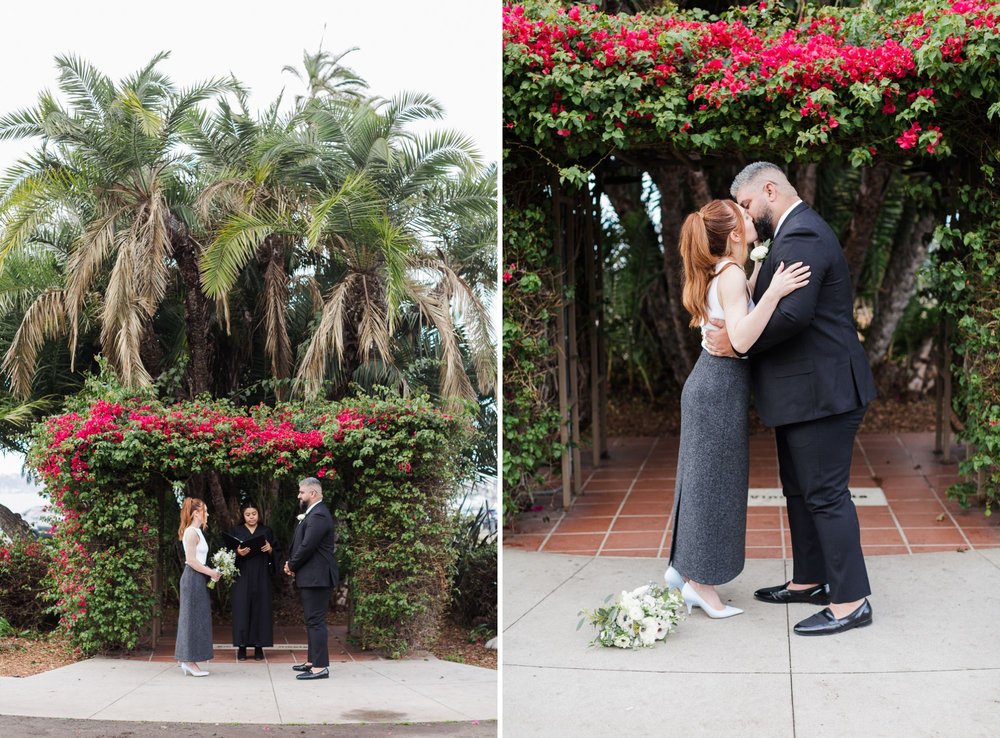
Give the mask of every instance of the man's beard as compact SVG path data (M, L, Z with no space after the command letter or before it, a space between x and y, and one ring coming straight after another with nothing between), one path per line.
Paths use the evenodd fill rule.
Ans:
M308 506L308 502L303 500L299 500L299 506L300 512L304 512L307 510Z
M774 238L774 223L772 213L766 209L763 213L754 219L754 224L758 237L758 241L762 242Z

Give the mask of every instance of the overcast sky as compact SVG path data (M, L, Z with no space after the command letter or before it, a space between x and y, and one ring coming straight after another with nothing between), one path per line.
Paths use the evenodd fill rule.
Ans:
M231 73L250 88L253 109L262 109L284 89L289 100L303 90L296 77L281 71L285 64L301 67L303 51L321 48L336 53L357 46L342 62L368 81L371 93L386 97L404 90L430 93L447 109L441 125L470 134L486 161L499 161L500 133L500 0L381 0L366 2L285 0L281 2L231 2L227 0L179 0L158 4L115 1L90 2L47 1L4 6L4 31L0 41L0 69L4 70L0 93L0 115L35 105L42 89L57 90L54 56L72 53L88 61L116 81L144 66L155 53L168 50L172 55L159 67L180 87ZM32 148L32 142L0 142L0 170ZM36 499L30 492L13 496L0 489L0 503L12 504L18 513ZM21 458L0 456L0 472L19 473Z
M110 0L97 3L52 1L4 6L4 32L0 42L0 68L4 73L0 92L0 114L34 105L41 89L56 89L55 55L73 53L85 59L116 80L139 69L159 50L172 52L161 68L180 86L231 73L250 87L253 106L260 110L285 87L290 98L303 89L291 74L280 72L286 63L300 67L303 50L314 51L320 47L334 53L359 46L342 61L369 82L372 93L387 97L405 89L434 95L446 108L445 125L473 136L486 160L499 161L500 131L500 0L381 0L364 2L285 0L281 2L231 2L227 0L175 0L161 5ZM26 143L0 142L0 167L4 167L25 151Z

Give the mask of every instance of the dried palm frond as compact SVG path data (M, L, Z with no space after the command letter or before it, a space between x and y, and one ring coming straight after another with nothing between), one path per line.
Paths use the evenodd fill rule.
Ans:
M275 246L265 269L264 290L264 315L266 332L265 351L271 359L272 372L275 379L285 379L289 377L291 360L291 347L287 326L288 280L284 265L283 251Z
M46 340L64 335L66 328L66 293L60 289L48 289L38 296L28 309L3 360L2 366L10 381L13 393L21 399L30 396L32 379L34 375L38 353Z
M435 328L438 334L442 356L440 374L441 393L444 397L474 400L476 396L466 373L463 359L456 335L454 324L444 288L440 285L432 289L415 282L411 282L409 292L419 310Z
M347 301L360 275L351 273L334 287L323 307L319 324L309 342L293 387L296 392L302 390L307 399L312 399L319 395L328 362L333 358L338 366L343 363L344 339Z

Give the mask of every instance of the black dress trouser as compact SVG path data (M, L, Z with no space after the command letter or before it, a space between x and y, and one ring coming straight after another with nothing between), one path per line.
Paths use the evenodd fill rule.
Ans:
M331 587L301 587L299 591L306 625L308 646L307 661L317 668L329 667L328 634L326 618L331 592Z
M855 436L867 408L862 407L849 412L805 422L780 426L775 429L780 478L787 504L787 514L791 536L794 568L792 581L800 584L829 583L831 603L851 602L868 596L871 591L861 546L858 516L848 488Z

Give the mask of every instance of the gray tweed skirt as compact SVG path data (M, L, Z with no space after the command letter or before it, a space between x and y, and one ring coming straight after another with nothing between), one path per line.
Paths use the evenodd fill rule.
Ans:
M175 661L203 661L213 659L210 593L207 587L209 577L185 565L180 579L179 592L180 600L175 655Z
M712 356L703 350L683 387L681 399L681 431L673 516L672 565L682 575L703 584L722 584L735 578L744 569L749 462L748 423L750 388L750 368L747 360Z

